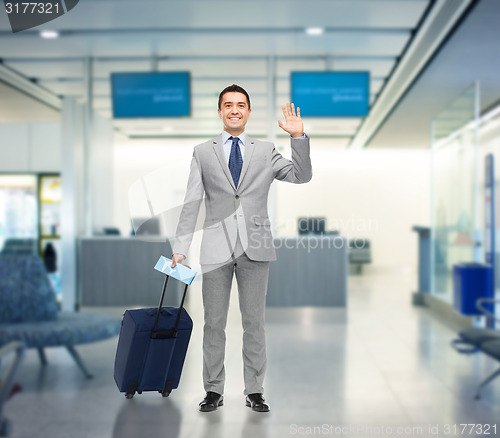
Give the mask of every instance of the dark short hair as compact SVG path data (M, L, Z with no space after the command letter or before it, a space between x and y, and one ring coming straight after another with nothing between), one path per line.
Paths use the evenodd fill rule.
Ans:
M249 109L251 108L250 103L250 99L248 94L247 91L240 86L235 84L232 84L221 91L218 101L218 109L221 109L221 105L223 97L226 93L233 92L238 92L244 94L246 97Z

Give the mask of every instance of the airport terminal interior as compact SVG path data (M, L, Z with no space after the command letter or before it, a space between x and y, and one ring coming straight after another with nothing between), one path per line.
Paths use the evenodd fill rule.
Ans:
M471 437L500 435L500 282L497 246L500 219L499 160L500 156L500 2L496 0L258 0L246 3L222 0L69 0L32 3L6 0L0 12L0 437L23 438L213 437L272 438L323 436ZM169 391L120 389L115 359L124 312L158 305L165 277L158 258L172 256L172 245L184 201L194 146L217 137L224 128L216 107L220 91L232 83L242 86L250 96L251 112L245 132L252 138L271 142L285 158L292 158L291 138L276 122L283 119L282 104L292 101L299 109L309 139L313 176L305 185L273 181L267 203L277 260L270 263L265 314L267 365L263 391L271 412L256 412L245 404L242 347L243 334L237 282L233 280L226 332L224 404L212 412L200 412L198 405L205 395L202 376L203 309L200 249L205 211L201 209L186 262L197 274L186 292L184 307L194 323L178 386ZM178 308L189 278L167 282L164 306Z

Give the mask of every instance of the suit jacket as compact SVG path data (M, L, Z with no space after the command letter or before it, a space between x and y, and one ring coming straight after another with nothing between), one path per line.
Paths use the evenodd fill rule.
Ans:
M267 207L269 189L274 179L295 183L307 183L312 177L309 138L291 138L292 159L288 160L279 153L271 142L260 141L247 136L243 165L238 186L235 187L223 150L221 135L195 147L192 160L185 198L173 244L173 252L186 255L191 243L201 203L204 197L206 212L200 255L200 264L213 264L227 262L233 253L238 235L248 258L257 261L271 261L276 259Z

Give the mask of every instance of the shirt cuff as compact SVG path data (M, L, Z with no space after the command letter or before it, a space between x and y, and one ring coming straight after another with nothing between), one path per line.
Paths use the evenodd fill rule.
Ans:
M307 137L306 133L303 133L303 135L299 137L290 137L292 138L299 139L303 139L307 138Z

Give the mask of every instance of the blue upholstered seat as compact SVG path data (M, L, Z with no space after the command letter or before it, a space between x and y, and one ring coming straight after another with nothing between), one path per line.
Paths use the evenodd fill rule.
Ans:
M0 258L0 323L7 323L30 322L53 320L57 318L58 306L44 266L39 256L10 253L1 253Z
M106 339L118 335L121 322L122 321L114 317L87 313L81 313L61 312L55 320L44 321L43 323L37 322L29 322L0 324L0 346L11 341L23 341L28 348L37 348L75 345L94 342Z
M475 353L481 351L494 359L500 361L500 331L497 329L481 328L473 327L459 332L460 339L456 339L452 341L452 345L458 352L468 354ZM479 298L476 303L476 307L489 319L500 322L500 320L490 309L485 307L484 304L491 304L500 303L500 300L495 298ZM481 389L495 379L500 376L500 369L498 369L480 383L477 389L475 398L479 400Z
M50 284L43 262L38 256L26 254L0 254L0 347L12 341L21 341L29 348L37 348L43 364L47 363L43 348L61 346L65 346L88 378L90 374L73 346L81 344L99 341L118 335L120 330L121 320L115 317L87 313L65 312L59 312L54 292Z

